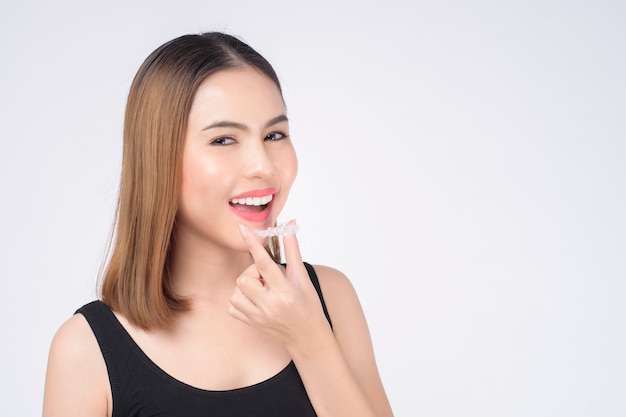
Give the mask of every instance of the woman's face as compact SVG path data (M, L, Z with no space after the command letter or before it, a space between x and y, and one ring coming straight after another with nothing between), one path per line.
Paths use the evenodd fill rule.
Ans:
M189 116L183 151L181 192L176 227L177 239L185 235L216 245L246 251L245 246L238 232L238 225L243 224L254 229L262 229L273 225L284 205L297 172L297 159L289 135L289 128L282 96L273 81L257 70L248 68L219 71L206 79L196 93Z

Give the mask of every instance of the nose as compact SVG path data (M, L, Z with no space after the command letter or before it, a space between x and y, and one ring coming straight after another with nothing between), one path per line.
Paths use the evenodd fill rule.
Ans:
M275 171L275 165L272 156L266 148L264 142L257 142L256 143L250 143L247 149L245 157L246 164L245 167L247 177L252 178L264 178L271 177Z

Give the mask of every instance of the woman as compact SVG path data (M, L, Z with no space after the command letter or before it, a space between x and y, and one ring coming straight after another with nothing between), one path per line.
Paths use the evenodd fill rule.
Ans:
M289 127L279 82L270 64L254 50L232 36L216 33L178 37L155 50L139 69L130 90L125 117L123 163L116 227L112 249L102 282L102 300L85 305L59 329L52 343L46 380L43 416L102 416L315 416L392 416L376 367L370 337L356 294L346 277L334 269L302 263L295 234L283 237L286 265L280 264L278 238L259 238L252 230L274 226L297 172L297 161L289 135Z

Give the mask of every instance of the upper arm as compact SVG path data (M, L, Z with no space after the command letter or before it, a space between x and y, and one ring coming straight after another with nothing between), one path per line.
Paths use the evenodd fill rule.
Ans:
M332 320L334 334L340 349L353 374L366 395L370 400L379 416L391 416L392 412L379 375L376 363L370 335L366 320L360 302L352 284L344 274L332 268L316 265L315 269L319 279L327 309Z
M64 323L57 332L52 342L49 354L45 385L43 412L43 417L104 417L110 415L110 392L106 367L97 342L88 324L82 315L77 314Z

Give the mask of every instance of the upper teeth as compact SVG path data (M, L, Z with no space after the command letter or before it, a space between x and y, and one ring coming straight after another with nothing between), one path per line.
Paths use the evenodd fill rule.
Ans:
M231 199L231 203L236 204L250 205L255 206L259 206L267 204L274 198L271 194L266 196L257 197L237 198Z

